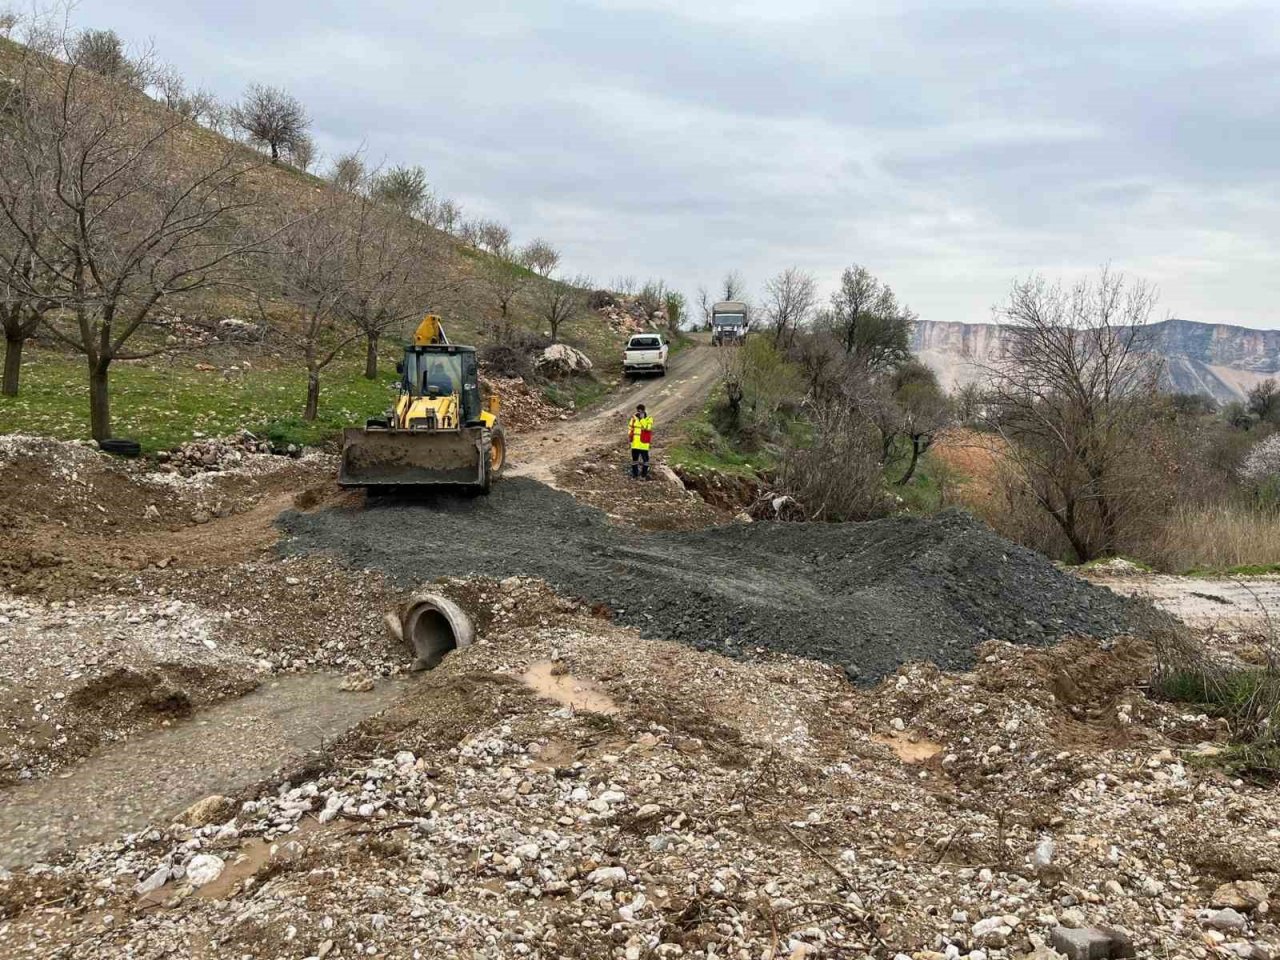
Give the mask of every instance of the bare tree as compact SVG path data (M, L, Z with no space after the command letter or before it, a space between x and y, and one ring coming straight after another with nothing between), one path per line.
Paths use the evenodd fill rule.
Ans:
M345 321L343 302L350 292L350 262L355 242L355 224L349 207L344 204L341 195L333 194L322 199L322 206L307 217L277 232L272 248L270 275L277 292L278 308L284 312L293 342L308 373L303 419L309 422L317 418L320 400L322 373L362 332L360 328ZM267 305L259 300L264 322L276 323Z
M362 189L367 179L367 171L363 160L358 153L353 152L338 156L333 162L327 177L336 189L347 193L357 193Z
M27 222L22 232L13 229L7 218L0 218L0 324L5 340L5 358L0 393L13 397L19 393L22 357L25 341L36 334L47 312L57 306L57 302L38 292L51 290L53 280L43 262L43 257L49 255L43 217L31 217L32 210L23 211L21 200L13 204L14 212ZM43 250L40 256L33 252L32 247Z
M560 253L548 242L540 238L536 238L528 243L522 250L520 256L521 262L540 276L547 277L554 272L560 261Z
M587 291L591 285L591 280L586 277L577 277L569 281L552 280L541 284L536 296L536 304L539 318L547 323L552 341L558 342L561 329L581 316L585 308Z
M721 300L728 301L740 301L745 299L746 289L746 284L741 272L735 269L727 272L722 280L721 287Z
M714 304L710 294L706 288L699 286L697 293L697 305L701 319L701 325L703 329L711 329L713 314L712 312Z
M506 342L510 339L514 307L518 298L530 282L530 276L527 270L500 257L493 257L485 260L481 270L481 280L490 301L497 308L496 339L500 342Z
M1015 284L1006 304L997 310L997 318L1008 325L1006 354L991 367L993 386L989 398L993 423L1003 437L1005 454L1021 486L1056 523L1079 562L1116 552L1131 518L1143 509L1158 507L1157 478L1146 469L1143 451L1155 413L1159 368L1148 349L1146 325L1155 304L1155 292L1143 282L1128 283L1121 275L1104 268L1095 282L1082 281L1068 289L1035 276Z
M310 136L304 134L291 143L288 149L288 158L295 167L304 172L308 171L315 159L315 145Z
M480 244L480 236L483 221L472 219L465 219L459 222L456 235L464 243L474 248L479 248Z
M445 199L440 202L437 213L437 221L439 228L450 234L456 234L462 220L462 208L458 203L450 199Z
M254 84L247 91L234 112L235 124L245 133L249 141L269 148L272 163L277 163L283 153L291 149L305 136L310 122L301 102L281 88Z
M434 257L429 231L417 224L407 223L363 197L348 215L352 221L345 253L346 269L337 304L341 315L364 336L366 343L365 378L376 380L379 342L382 335L407 319L422 312L422 305L439 285L429 282L428 268Z
M424 205L430 193L425 170L420 166L394 166L372 177L371 193L374 198L406 216L415 217L422 215Z
M12 9L0 10L0 35L3 35L6 39L10 37L15 28L19 25L21 19L17 13Z
M814 277L797 267L789 267L765 283L764 313L774 331L774 345L780 348L789 347L793 341L796 331L810 319L817 303L817 284Z
M478 222L478 231L477 235L480 246L495 256L505 257L510 249L511 241L511 231L504 225L492 219Z
M6 119L6 135L0 142L0 222L34 262L30 277L15 284L19 293L53 305L43 324L50 334L84 356L88 365L91 433L98 441L111 437L109 371L114 360L145 358L172 349L162 336L139 336L163 325L152 316L159 303L227 280L236 261L255 249L237 230L238 218L252 202L233 189L247 168L234 150L210 157L178 156L184 119L170 112L137 110L135 94L80 68L76 45L58 41L69 62L60 64L40 51L27 51L16 79L19 89Z

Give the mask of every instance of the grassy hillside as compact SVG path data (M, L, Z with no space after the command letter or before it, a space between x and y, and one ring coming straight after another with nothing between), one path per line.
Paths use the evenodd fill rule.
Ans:
M410 319L381 339L382 376L377 382L363 379L364 342L357 339L324 373L319 421L304 425L298 420L305 396L305 371L289 348L296 323L287 304L271 304L272 330L266 344L254 346L215 344L209 349L187 349L145 361L116 363L112 368L112 399L117 435L139 437L149 448L164 447L200 433L214 434L245 426L308 442L320 439L344 423L358 421L385 408L390 370L417 321ZM419 313L441 313L452 341L483 346L492 339L499 305L485 279L496 258L422 222L402 217L403 229L431 235L419 267L435 292L423 298ZM0 397L0 429L74 437L87 436L86 372L82 356L40 335L25 350L22 391L17 398ZM192 122L182 125L170 154L174 162L194 167L210 164L229 150L255 162L235 188L253 204L247 216L276 221L301 218L335 195L325 180L284 164L272 165L257 151ZM258 297L272 294L250 281L163 300L156 313L206 326L227 318L255 321L260 315ZM598 314L588 311L561 329L561 339L584 350L607 376L613 372L623 339ZM518 266L527 286L512 304L508 323L511 330L540 336L547 328L537 317L536 300L548 281ZM16 76L26 52L21 45L0 38L0 77ZM140 116L168 109L140 93L130 93ZM559 397L590 396L600 386L559 387Z

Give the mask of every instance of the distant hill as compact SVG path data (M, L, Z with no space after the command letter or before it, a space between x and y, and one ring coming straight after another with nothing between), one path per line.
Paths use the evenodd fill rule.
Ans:
M1242 399L1251 387L1270 376L1280 377L1280 330L1259 330L1223 324L1210 324L1172 318L1149 325L1155 352L1164 359L1167 386L1171 391L1208 394L1220 402ZM982 380L984 366L1001 351L1005 333L1000 325L926 321L916 322L912 350L936 372L947 389Z

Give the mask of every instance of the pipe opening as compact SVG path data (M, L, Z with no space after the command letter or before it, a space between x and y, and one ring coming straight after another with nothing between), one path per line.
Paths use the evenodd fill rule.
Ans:
M402 618L402 636L414 652L420 668L429 669L436 667L447 654L456 649L469 646L474 636L474 627L465 613L451 601L436 595L418 595L410 599Z
M456 638L447 618L438 611L427 608L414 617L408 635L414 650L427 668L431 668L437 665L444 655L457 648Z

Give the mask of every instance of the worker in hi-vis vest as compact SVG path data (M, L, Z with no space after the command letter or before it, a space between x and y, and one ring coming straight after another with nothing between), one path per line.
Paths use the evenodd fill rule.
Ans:
M649 473L650 448L652 440L653 420L647 413L644 404L639 404L634 415L629 422L629 435L632 463L632 477L649 480Z

